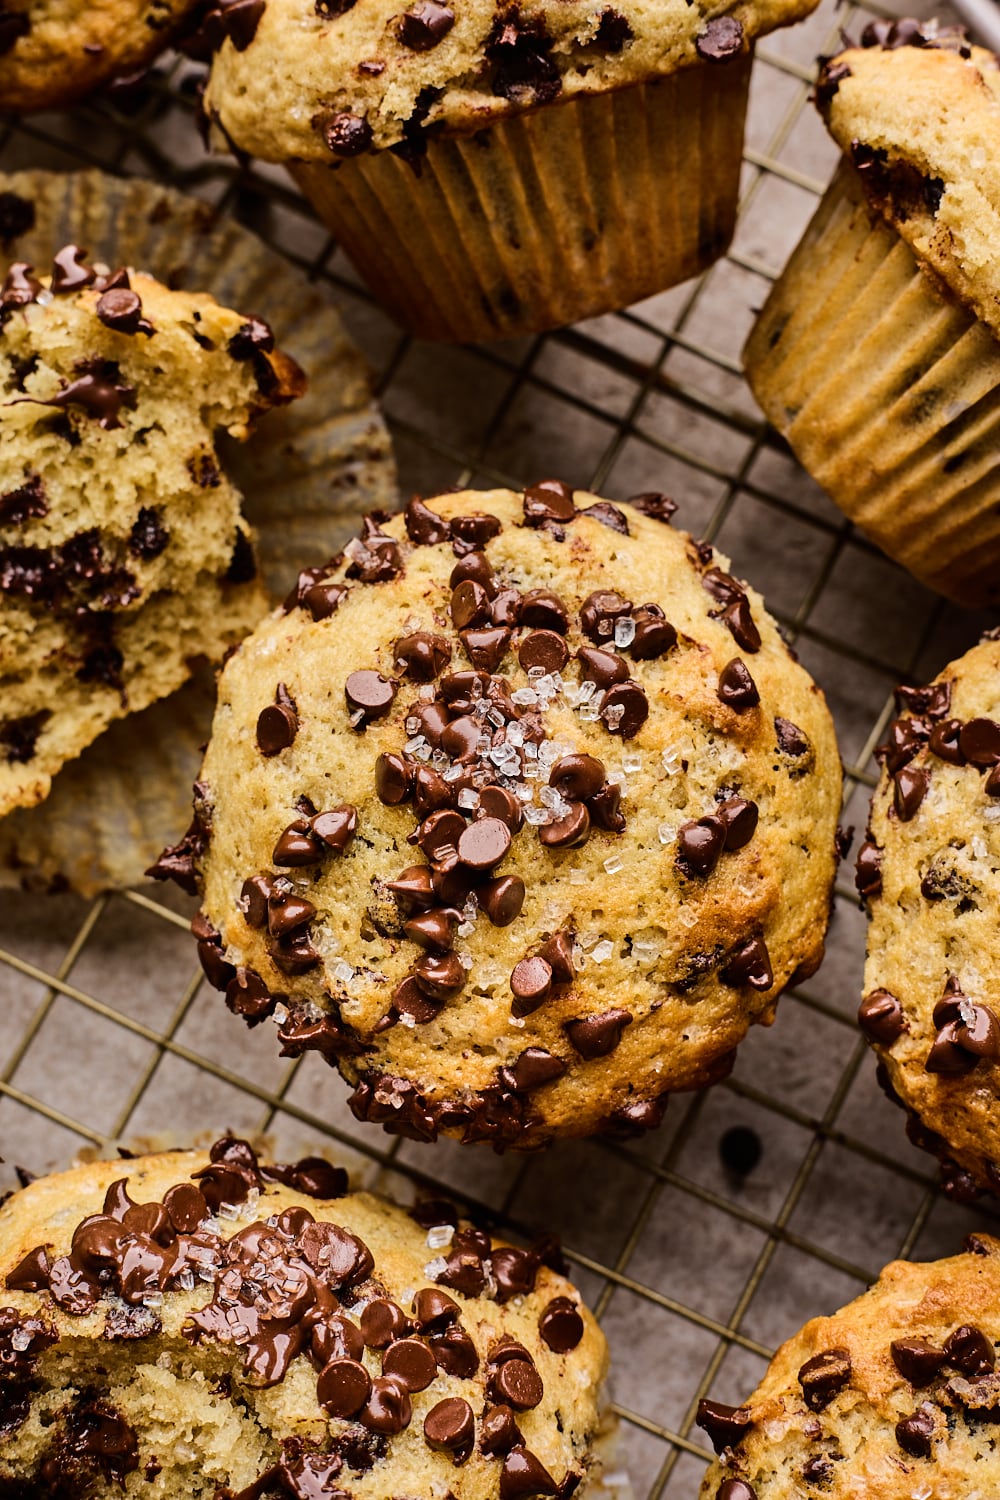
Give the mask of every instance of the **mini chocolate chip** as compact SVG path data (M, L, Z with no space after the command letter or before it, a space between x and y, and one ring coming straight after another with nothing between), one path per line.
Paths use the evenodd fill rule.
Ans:
M708 61L724 60L742 51L744 34L742 25L736 17L724 15L709 20L702 31L695 37L695 48L699 56Z
M850 1382L852 1371L850 1355L846 1349L838 1347L817 1354L803 1364L798 1372L798 1378L806 1404L811 1410L818 1412L823 1410L840 1390Z
M451 618L457 630L462 631L472 626L483 625L490 621L490 599L484 587L473 579L467 577L457 585L452 594L450 606Z
M744 662L739 658L732 658L719 674L718 697L725 704L738 712L743 712L757 706L760 701L759 692L749 671Z
M716 1453L722 1453L725 1448L736 1446L753 1426L749 1408L745 1406L735 1407L703 1398L699 1403L695 1420L697 1425L707 1433Z
M497 626L489 626L479 629L467 629L460 633L463 646L470 661L475 668L489 672L495 672L506 654L512 633L509 629Z
M547 848L561 849L575 847L585 843L589 835L590 825L590 815L584 802L574 802L569 803L569 811L562 817L539 827L539 841Z
M945 1352L922 1338L906 1338L891 1342L890 1349L892 1360L900 1374L915 1387L921 1388L931 1383L946 1360Z
M910 1028L904 1017L901 1002L887 990L877 989L863 999L858 1010L858 1022L865 1036L871 1041L889 1047Z
M514 1014L521 1017L528 1015L538 1008L549 995L553 980L553 972L549 962L538 956L522 958L515 966L511 974L510 985L515 1001L513 1008Z
M550 522L567 525L576 517L577 511L574 501L574 491L564 482L557 479L546 479L529 486L524 493L524 525L531 527L538 527Z
M383 1355L382 1364L383 1374L394 1376L400 1380L409 1392L416 1393L425 1390L436 1377L436 1362L427 1345L418 1338L407 1337L390 1342Z
M507 875L495 879L477 890L478 905L493 925L503 927L514 921L521 912L525 897L525 888L523 880L519 876Z
M316 1393L319 1404L333 1416L345 1419L353 1418L368 1402L372 1387L371 1379L363 1364L354 1359L344 1357L331 1360L320 1373L317 1382Z
M594 682L602 690L629 680L629 670L626 661L614 652L594 647L581 647L577 654L581 669L581 680Z
M678 850L675 862L683 874L692 878L705 878L712 873L725 847L726 829L721 817L710 815L698 820L685 823L678 829Z
M534 1408L541 1402L544 1392L543 1382L534 1365L524 1359L508 1359L493 1369L488 1382L487 1392L490 1399L500 1404L507 1404L516 1411L523 1412Z
M584 1324L577 1305L568 1297L560 1296L551 1300L543 1310L539 1318L539 1333L542 1340L554 1353L565 1354L578 1346L584 1335Z
M898 819L902 822L913 820L925 797L930 783L930 773L928 769L904 765L893 777L893 805Z
M459 1397L449 1397L440 1401L426 1413L423 1428L425 1440L432 1450L448 1452L460 1457L471 1452L475 1437L475 1424L472 1409L467 1401Z
M926 1457L930 1455L935 1428L935 1410L930 1404L924 1403L918 1410L908 1417L899 1421L895 1427L896 1440L903 1450L914 1457Z
M752 839L758 824L759 810L755 802L738 797L728 799L718 805L716 816L723 822L725 833L724 849L729 852L741 849Z
M522 1500L526 1497L545 1496L557 1496L560 1492L560 1487L535 1455L523 1446L515 1446L505 1455L500 1478L500 1500Z
M615 625L618 620L630 615L633 607L631 602L613 590L599 590L590 594L581 606L580 617L581 628L586 636L598 646L606 646L612 644Z
M964 1375L972 1377L991 1373L997 1364L993 1341L979 1329L971 1325L963 1325L953 1331L944 1342L944 1352L947 1363Z
M446 638L426 631L416 631L397 640L394 649L394 660L412 680L423 683L431 682L444 671L450 662L452 655L451 645Z
M404 512L404 523L409 539L418 545L436 545L451 539L451 523L432 510L420 498L415 496L408 503ZM436 9L447 10L442 6L435 6ZM432 6L435 0L426 0Z
M299 726L298 714L294 706L285 703L277 702L264 708L257 717L256 736L258 747L263 755L268 758L275 756L294 742Z
M600 717L609 733L621 735L626 740L634 737L645 722L649 713L649 705L645 691L638 683L630 680L608 689L601 700Z
M540 668L546 674L560 672L568 660L569 652L563 637L554 631L544 630L535 630L527 634L521 641L518 647L518 661L525 671Z
M519 618L521 624L540 629L552 630L557 633L565 633L568 628L568 613L564 604L557 594L551 590L540 588L528 591L521 599Z
M628 1011L620 1009L611 1009L605 1012L584 1017L564 1023L563 1027L574 1050L587 1061L610 1055L619 1045L625 1028L632 1023L634 1019Z
M333 155L345 158L351 158L361 154L370 148L373 142L373 132L367 120L348 111L320 115L316 121L327 146Z
M345 696L351 715L360 714L356 727L363 728L370 722L383 716L389 712L396 692L396 684L375 670L364 669L353 671L345 681Z

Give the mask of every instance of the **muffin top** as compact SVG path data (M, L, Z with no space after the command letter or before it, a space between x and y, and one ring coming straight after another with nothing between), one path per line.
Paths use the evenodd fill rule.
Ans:
M355 1113L421 1139L445 1132L512 1145L658 1123L662 1095L721 1077L751 1022L771 1020L782 987L818 965L828 912L841 772L824 697L791 655L758 595L728 574L726 560L667 524L673 503L653 494L621 508L548 480L524 492L467 492L409 503L404 516L371 520L341 558L302 575L288 605L261 625L225 666L190 833L158 866L203 896L195 928L207 974L251 1025L273 1015L285 1054L316 1048L355 1084Z
M756 37L810 13L817 0L660 0L654 5L628 0L612 5L596 0L530 0L500 8L490 0L417 0L408 10L391 0L246 0L221 12L212 40L217 46L205 102L210 115L237 147L268 160L295 159L335 163L369 150L395 147L416 158L425 148L424 135L436 129L458 134L476 133L499 118L561 99L655 79L700 61L719 62L749 51Z
M871 204L900 232L923 266L933 273L1000 337L1000 270L995 249L1000 238L1000 64L993 53L970 45L960 29L940 27L935 21L871 22L861 43L824 62L817 82L816 101L833 136L858 171Z
M996 1350L1000 1335L1000 1241L977 1233L966 1240L966 1253L937 1262L917 1264L898 1261L886 1267L875 1286L833 1316L814 1319L780 1348L756 1392L737 1409L703 1400L697 1418L721 1456L706 1473L701 1500L793 1500L812 1495L828 1500L939 1500L993 1496L1000 1490L1000 1458L994 1426L998 1394Z
M194 7L195 0L104 0L99 5L90 0L4 0L0 7L0 111L16 113L66 106L111 80L138 71L167 46L182 20Z
M928 688L900 689L900 716L892 722L880 752L884 770L873 800L868 836L858 855L858 883L871 911L861 1025L885 1066L892 1091L918 1117L917 1141L950 1154L980 1186L1000 1192L1000 978L995 957L1000 948L1000 669L1000 641L987 638L944 671Z
M451 1204L433 1200L405 1210L368 1193L348 1191L347 1173L316 1157L290 1165L264 1166L247 1143L226 1137L207 1152L176 1152L89 1165L31 1183L0 1210L0 1394L3 1436L0 1481L56 1475L68 1484L45 1495L137 1495L239 1500L278 1494L306 1500L386 1500L386 1496L452 1496L456 1500L510 1500L529 1495L569 1496L589 1471L607 1355L604 1337L572 1286L544 1262L558 1257L551 1242L533 1251L507 1246L460 1218Z

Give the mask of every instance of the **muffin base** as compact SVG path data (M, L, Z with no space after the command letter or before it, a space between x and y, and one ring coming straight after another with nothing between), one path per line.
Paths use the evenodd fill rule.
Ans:
M969 607L1000 600L1000 343L922 266L897 232L870 206L857 173L845 163L836 175L793 256L774 287L744 351L747 378L761 407L803 464L845 514L890 555L931 588Z
M483 341L536 332L629 305L684 280L713 263L727 248L735 227L745 111L753 53L722 62L699 64L659 80L514 114L478 134L432 138L415 168L391 152L377 152L337 165L289 162L289 170L378 298L396 320L422 338L449 341Z

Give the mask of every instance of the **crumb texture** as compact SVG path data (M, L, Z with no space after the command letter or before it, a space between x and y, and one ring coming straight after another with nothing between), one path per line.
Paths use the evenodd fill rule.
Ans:
M372 518L339 560L303 574L294 593L227 662L189 835L156 868L203 896L195 929L207 975L251 1026L272 1018L283 1054L316 1049L355 1085L351 1108L361 1117L422 1140L443 1133L521 1146L602 1129L633 1131L658 1123L668 1093L722 1077L750 1024L770 1021L783 986L814 971L821 957L833 874L840 776L832 725L822 694L790 654L757 594L727 573L727 560L666 524L673 504L654 494L621 508L548 480L520 495L504 491L443 496L383 522Z
M598 1402L606 1365L605 1340L572 1286L546 1263L558 1257L551 1242L530 1251L506 1245L461 1219L453 1206L435 1199L408 1211L373 1195L349 1191L346 1172L317 1157L286 1165L261 1164L247 1143L225 1137L209 1153L179 1152L90 1165L33 1183L0 1208L0 1495L23 1500L96 1500L104 1496L183 1497L187 1500L320 1500L385 1500L389 1496L451 1495L454 1500L511 1500L532 1494L565 1500L597 1473Z

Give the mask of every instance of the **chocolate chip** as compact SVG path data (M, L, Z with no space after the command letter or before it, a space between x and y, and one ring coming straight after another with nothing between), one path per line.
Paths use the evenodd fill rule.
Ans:
M443 738L450 722L448 710L439 700L427 703L422 703L412 711L419 723L418 733L422 733L434 749L441 748Z
M414 1297L414 1320L420 1332L439 1331L457 1321L460 1311L457 1303L445 1293L436 1288L422 1288ZM427 1228L437 1227L428 1223Z
M522 625L564 634L568 628L568 612L560 597L551 590L540 588L531 590L524 594L521 600L519 620Z
M275 844L272 854L273 863L282 867L298 867L313 863L321 857L322 850L318 840L313 835L309 821L305 819L297 819L287 826Z
M732 16L725 15L710 19L695 39L695 48L699 56L708 61L724 60L740 52L743 47L743 28L739 20Z
M306 899L293 894L282 895L273 893L268 902L268 930L271 936L277 939L283 939L305 926L315 917L316 907Z
M28 305L33 302L42 289L42 285L32 274L34 268L26 262L14 262L9 267L0 292L0 309ZM3 37L0 31L0 56L3 50Z
M363 728L370 722L383 716L389 712L396 692L396 684L375 670L364 669L351 672L345 683L345 695L348 707L353 715L360 715L356 727Z
M645 722L649 713L649 705L645 691L638 683L629 680L608 690L603 696L600 709L600 717L609 733L621 735L626 740L634 737Z
M514 628L520 620L522 596L516 589L502 589L491 601L491 618L494 624L508 628Z
M464 818L456 810L442 810L432 814L420 824L415 841L428 859L436 863L442 863L451 858L452 862L457 861L459 841L467 828Z
M495 1455L506 1454L514 1447L523 1443L523 1437L517 1425L515 1413L508 1405L486 1407L480 1426L480 1451L486 1455Z
M930 780L930 773L928 769L909 766L905 766L893 775L893 804L896 815L901 822L908 822L916 815L926 795Z
M624 659L612 651L589 647L581 647L577 654L581 667L581 680L592 681L602 690L629 680L629 669Z
M452 721L443 731L441 737L441 747L452 760L463 761L477 757L480 738L483 732L479 722L470 715L464 715Z
M358 156L370 148L373 142L373 132L367 120L348 111L320 115L316 121L326 145L333 155L347 159Z
M634 39L634 33L632 27L624 15L608 6L601 13L597 29L589 45L602 52L616 55L621 52L627 43ZM667 506L674 502L666 501ZM666 497L656 497L664 500Z
M582 800L594 796L603 786L606 773L604 763L594 757L584 754L571 754L556 761L552 767L549 778L549 785L557 788L564 798Z
M567 930L561 930L544 942L538 951L538 956L544 959L551 968L553 982L559 984L571 982L575 976L575 970L573 962L573 934Z
M717 1454L722 1453L725 1448L737 1445L753 1425L749 1408L742 1406L735 1407L705 1399L699 1402L695 1421L707 1433Z
M749 601L743 593L736 598L722 610L722 620L741 649L750 653L756 653L761 648L761 639L759 631L753 619Z
M759 810L755 802L737 797L728 799L718 805L716 816L721 820L725 831L724 849L729 852L741 849L752 839L758 824Z
M523 810L519 800L509 788L497 786L486 786L481 793L477 816L500 819L512 833L516 833L523 825Z
M524 1359L508 1359L493 1369L488 1382L487 1393L494 1402L508 1405L516 1411L521 1412L533 1409L541 1402L544 1392L543 1382L533 1364Z
M569 656L568 648L562 636L554 631L544 630L535 630L526 635L521 641L518 647L518 660L524 670L541 669L546 675L558 672L565 666Z
M429 869L425 866L412 866L403 871L395 880L386 882L387 888L409 905L421 908L432 906L435 898Z
M1000 763L1000 722L982 716L968 721L962 726L958 741L961 752L969 762L981 768L988 768Z
M268 758L275 756L294 742L299 726L298 714L294 706L281 703L274 703L264 708L257 718L256 735L258 747L263 755Z
M622 511L607 501L600 501L578 512L622 535L630 535L628 520ZM604 11L594 42L601 46L600 38L606 17L614 15L612 11ZM607 46L605 50L613 51L620 49ZM624 17L619 17L619 21L624 21Z
M848 1350L838 1347L817 1354L802 1365L798 1372L798 1378L806 1404L812 1410L818 1412L823 1410L840 1390L849 1383L852 1372L851 1359Z
M414 779L412 768L402 756L384 751L377 758L375 768L375 782L377 794L383 804L393 806L403 803L413 795Z
M910 1028L904 1017L901 1002L887 990L877 989L863 999L858 1010L858 1022L866 1037L871 1041L889 1047Z
M757 706L760 701L759 692L749 671L744 662L739 658L732 658L719 674L718 697L725 704L738 712L743 712Z
M549 995L553 980L553 972L549 962L538 956L522 958L514 967L509 981L515 1000L513 1011L516 1016L523 1017L537 1009Z
M661 608L652 604L646 604L634 611L635 633L630 648L634 660L652 660L662 658L677 642L677 631L664 617Z
M462 581L472 581L477 583L484 589L491 601L497 598L498 594L494 571L486 555L480 552L473 552L468 554L455 565L449 577L449 585L454 591ZM495 620L494 623L509 623Z
M758 1500L757 1492L748 1484L741 1480L731 1479L723 1482L716 1494L715 1500Z
M467 973L458 956L451 952L444 954L427 954L414 965L413 976L422 991L431 999L441 1001L462 989L466 981Z
M629 1012L621 1009L611 1009L605 1012L566 1022L563 1027L574 1050L587 1061L610 1055L619 1045L625 1028L632 1023L634 1018Z
M567 1070L566 1063L543 1048L529 1047L518 1056L513 1066L502 1070L506 1082L514 1091L529 1092L564 1075Z
M992 1340L979 1329L971 1325L963 1325L953 1331L944 1342L944 1352L947 1363L964 1375L972 1377L991 1373L995 1369L996 1359L995 1350Z
M266 1019L274 1012L278 997L273 996L261 977L255 970L238 966L236 976L226 988L226 1006L233 1014L242 1017L251 1028Z
M364 1365L355 1359L343 1357L331 1360L320 1373L317 1383L316 1393L319 1404L333 1416L345 1419L353 1417L366 1405L371 1394L372 1382Z
M135 292L126 288L106 290L99 298L96 305L97 316L104 325L115 331L130 335L138 332L143 321L141 300Z
M96 278L96 273L93 268L85 264L87 251L70 243L57 252L53 259L53 267L50 283L50 291L56 294L76 292L93 283Z
M492 924L499 927L507 926L516 919L522 909L525 897L525 888L523 880L518 876L508 875L496 879L479 888L477 894L480 908Z
M921 1388L931 1383L946 1361L946 1353L923 1338L906 1338L891 1342L890 1349L892 1360L900 1374L915 1387Z
M584 1335L584 1322L576 1305L569 1297L562 1296L551 1299L539 1317L539 1333L542 1340L556 1354L565 1354L578 1346Z
M614 591L599 590L590 594L581 606L580 619L581 627L585 635L598 646L611 645L617 620L630 616L633 607L631 601Z
M896 1440L903 1450L914 1457L926 1457L930 1455L936 1422L934 1408L925 1402L921 1407L910 1416L897 1422L895 1429Z
M467 655L475 668L489 672L496 672L509 646L511 633L509 629L496 626L461 631L461 639Z
M449 7L434 0L419 0L418 4L402 15L397 26L397 36L403 45L414 51L422 52L430 50L439 44L452 28L454 24L454 13Z
M394 1302L388 1299L381 1298L370 1301L363 1307L360 1317L360 1325L365 1344L370 1348L384 1349L395 1340L405 1336L409 1331L409 1321L401 1308Z
M797 726L787 719L776 717L774 723L778 749L782 754L795 758L801 757L808 753L810 746L810 742L807 736Z
M720 978L724 984L736 988L745 986L760 992L765 992L772 988L774 982L773 973L768 950L763 935L758 932L730 953L720 971Z
M528 487L524 493L524 525L531 527L539 527L547 523L568 524L575 518L577 511L573 498L574 493L570 486L557 478L540 481Z
M872 839L866 839L859 848L856 862L855 885L862 899L871 899L882 893L882 852Z
M390 1376L381 1376L374 1379L368 1402L358 1415L358 1421L371 1431L391 1436L401 1433L411 1422L412 1409L408 1392L397 1378Z
M490 621L490 600L485 588L473 579L467 577L457 585L452 594L450 606L451 618L457 630L462 631L472 626L483 625Z
M726 829L721 817L710 815L695 821L685 823L678 829L678 851L675 862L684 875L693 878L705 878L712 873L725 847Z
M475 1437L475 1424L472 1409L467 1401L459 1397L449 1397L440 1401L427 1412L423 1426L425 1441L432 1450L467 1456L471 1451Z
M403 979L396 987L393 993L393 1007L397 1016L407 1016L417 1025L425 1025L436 1019L442 1003L441 997L431 995L419 982L415 975Z
M460 1326L452 1326L439 1333L428 1334L428 1345L434 1355L437 1366L448 1374L461 1379L471 1378L479 1368L479 1359L474 1342ZM485 1283L481 1281L480 1290Z
M620 810L621 790L619 785L609 783L602 787L598 793L588 799L587 804L593 825L606 831L617 833L625 832L626 824L625 814Z
M438 908L410 918L404 924L404 932L407 937L433 952L447 952L453 947L455 933L458 923L458 913L451 909Z
M587 808L583 802L569 802L569 810L565 815L539 827L539 840L545 847L559 849L576 847L586 842L590 828L590 816Z
M487 542L500 534L503 528L499 518L489 513L471 512L454 518L452 522L452 537L455 551L459 551L459 544L467 552L482 548Z
M418 545L435 545L451 540L451 523L433 511L418 497L413 497L406 506L404 513L404 523L409 539ZM435 0L424 0L426 4L451 14L447 7L435 5ZM423 6L417 6L414 10L420 10Z
M435 1360L427 1345L418 1338L408 1337L393 1341L385 1350L382 1361L383 1374L396 1376L410 1393L424 1391L435 1379L436 1371Z
M349 845L356 834L358 821L357 809L351 804L342 804L335 808L317 813L311 820L312 833L329 849L342 853Z
M500 1500L522 1500L526 1497L558 1495L561 1489L536 1456L523 1446L515 1446L505 1455L500 1478Z
M423 683L431 682L444 671L450 662L452 655L451 645L446 638L426 631L416 631L397 640L394 649L394 661L412 680Z
M334 1200L346 1195L349 1189L349 1178L345 1169L332 1165L324 1157L308 1156L290 1164L262 1165L260 1171L266 1179L282 1182L296 1191L318 1199Z

